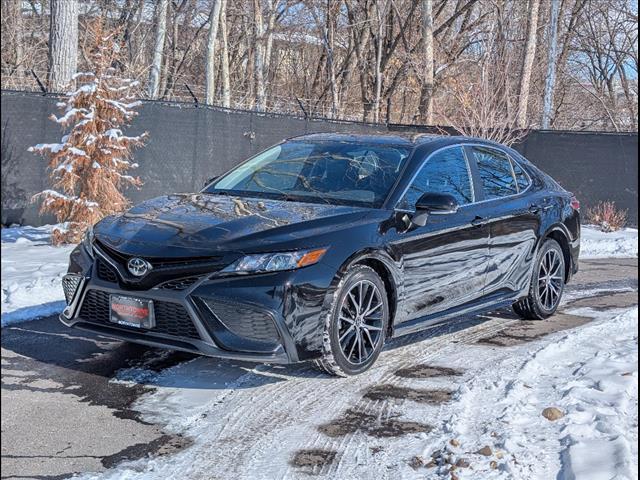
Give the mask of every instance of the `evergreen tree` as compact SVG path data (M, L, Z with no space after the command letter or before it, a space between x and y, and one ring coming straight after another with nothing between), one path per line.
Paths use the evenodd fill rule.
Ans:
M133 109L141 104L135 100L133 92L139 82L119 76L115 67L122 53L118 40L119 30L106 32L102 23L98 20L90 28L92 43L87 56L91 71L77 73L72 77L78 88L66 95L65 100L56 105L64 111L62 116L51 115L51 119L62 126L68 133L62 137L60 143L36 145L28 150L42 155L49 160L52 188L34 195L33 200L42 200L41 213L54 213L59 222L66 225L53 231L53 243L78 242L88 227L108 215L120 212L129 207L129 202L121 190L130 186L139 187L142 183L139 178L127 173L139 165L131 162L133 148L142 146L148 134L133 136L124 135L121 128L129 124L138 113Z

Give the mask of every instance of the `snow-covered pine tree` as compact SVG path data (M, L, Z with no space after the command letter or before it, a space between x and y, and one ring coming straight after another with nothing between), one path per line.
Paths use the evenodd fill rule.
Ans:
M65 101L56 104L65 112L61 117L51 115L51 119L62 126L68 133L62 137L60 143L36 145L28 150L48 158L52 187L33 196L33 201L42 200L41 213L52 212L65 227L54 230L52 238L54 244L79 241L87 228L105 216L123 211L130 204L122 192L125 187L142 185L141 179L128 174L129 170L137 167L137 163L131 163L133 148L143 146L147 133L134 137L124 135L121 128L129 123L138 114L133 110L141 103L134 100L133 90L138 86L138 82L118 75L115 67L122 52L117 40L119 33L117 29L107 32L100 20L90 26L88 33L91 37L91 46L87 55L90 71L75 74L73 78L78 89L67 94Z

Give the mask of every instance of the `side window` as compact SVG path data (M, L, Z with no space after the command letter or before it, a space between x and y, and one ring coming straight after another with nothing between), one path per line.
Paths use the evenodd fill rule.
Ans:
M530 183L530 181L526 174L520 165L516 162L512 160L512 164L514 172L516 177L516 181L518 186L518 191L523 191L527 189Z
M462 147L452 147L436 153L425 163L400 202L398 206L405 209L413 209L417 201L423 194L427 192L452 194L460 205L471 203L473 199L473 192L467 162Z
M505 154L496 150L483 147L473 147L473 151L475 156L485 195L485 200L494 199L516 194L518 191L510 160Z

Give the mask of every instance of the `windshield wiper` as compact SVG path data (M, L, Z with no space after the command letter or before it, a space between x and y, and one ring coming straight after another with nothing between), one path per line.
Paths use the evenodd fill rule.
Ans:
M221 190L215 190L211 191L203 192L205 193L210 194L214 194L226 196L231 196L233 195L229 192Z

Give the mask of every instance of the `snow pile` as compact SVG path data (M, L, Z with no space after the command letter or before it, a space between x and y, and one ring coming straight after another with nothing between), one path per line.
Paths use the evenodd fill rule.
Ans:
M410 478L448 478L450 465L463 461L466 467L455 470L458 479L551 479L566 480L635 479L637 470L638 420L638 308L603 311L589 309L573 310L571 314L594 318L592 323L529 343L508 347L469 345L464 347L464 354L438 355L437 363L467 370L452 401L438 413L443 422L435 434L426 438L421 450L412 450L426 463L435 458L448 460L427 470L428 476L417 477L407 468L403 476ZM548 409L554 410L558 418L542 415Z
M505 412L497 423L505 450L517 461L513 467L518 477L523 478L536 468L544 457L560 458L558 479L570 479L633 478L633 472L637 471L637 451L638 351L637 343L638 327L638 311L635 307L612 318L607 314L598 313L600 321L580 329L556 342L547 345L526 362L511 383L511 387L502 402ZM542 416L540 412L549 407L557 408L565 416L553 422ZM592 316L595 312L585 310L572 312Z
M581 249L580 258L596 258L619 257L638 257L638 230L631 228L625 228L619 231L607 233L601 231L594 226L588 225L584 225L581 231Z
M564 450L562 454L563 473L565 478L595 479L602 478L633 478L637 471L638 445L637 429L638 425L638 349L637 345L638 325L638 310L634 309L616 318L608 324L594 327L580 347L588 351L588 357L570 377L571 381L560 389L562 400L560 404L568 413L562 429ZM560 358L566 358L566 352L577 346L569 342L563 342L564 352L555 352L565 356L559 357L552 352L550 360L562 365ZM575 368L575 364L568 364L564 361L565 370Z
M50 244L51 231L58 226L49 225L42 227L18 227L2 228L1 233L2 258L1 265L1 322L2 326L60 312L64 307L64 297L61 285L61 280L67 269L69 255L74 246L55 247Z

